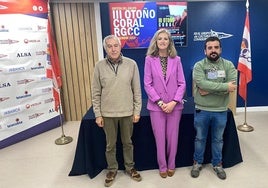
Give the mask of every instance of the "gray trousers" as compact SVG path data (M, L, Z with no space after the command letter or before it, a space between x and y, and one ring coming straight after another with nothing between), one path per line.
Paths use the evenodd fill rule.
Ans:
M133 146L131 138L132 137L133 129L133 119L132 115L127 117L117 117L113 118L109 117L103 117L104 121L104 127L103 127L106 137L106 150L105 154L106 156L106 160L108 165L107 169L110 171L117 171L118 169L118 163L116 159L116 144L117 140L118 128L120 129L120 135L123 147L123 153L125 170L129 171L130 169L134 167L133 154Z

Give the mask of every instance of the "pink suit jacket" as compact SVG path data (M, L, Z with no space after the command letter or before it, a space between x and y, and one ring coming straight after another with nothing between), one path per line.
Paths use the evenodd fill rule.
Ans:
M173 100L178 101L178 102L174 110L179 110L183 109L183 105L182 100L184 96L186 89L186 84L182 65L181 60L179 56L172 58L168 57L166 80L163 76L162 69L159 57L146 56L145 60L144 75L144 87L148 97L147 109L154 111L162 111L156 103L160 99L167 103Z

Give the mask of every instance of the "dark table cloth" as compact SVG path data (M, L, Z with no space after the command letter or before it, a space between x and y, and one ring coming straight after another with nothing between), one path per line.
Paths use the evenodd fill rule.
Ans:
M95 122L95 120L92 108L90 108L81 121L76 150L72 168L68 176L74 176L88 174L90 178L94 178L96 176L104 169L106 169L107 165L105 157L105 151L106 143L105 134L102 128L99 128ZM150 121L149 113L146 108L146 100L143 100L143 104L140 121L134 125L133 139L135 167L138 171L153 169L158 169L156 147ZM193 98L187 98L183 112L180 125L178 149L176 159L176 167L180 167L191 166L193 162L194 143L195 133L193 124L194 112L194 105ZM231 167L243 161L242 158L236 127L232 111L228 110L227 125L224 134L223 157L223 167L226 168ZM120 137L118 135L117 150L117 157L119 165L119 169L124 170L122 148ZM211 151L210 136L209 134L206 149L204 163L210 163L211 157Z

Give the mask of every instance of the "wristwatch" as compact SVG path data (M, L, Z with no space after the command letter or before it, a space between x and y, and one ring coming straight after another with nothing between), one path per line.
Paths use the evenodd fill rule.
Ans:
M157 105L160 107L163 105L163 101L162 100L158 100L160 101L157 101Z

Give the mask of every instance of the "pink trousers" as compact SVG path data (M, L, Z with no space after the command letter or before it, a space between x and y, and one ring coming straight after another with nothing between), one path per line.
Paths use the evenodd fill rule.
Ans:
M182 110L178 111L179 110L175 111L172 111L174 112L168 114L161 111L150 111L150 116L152 128L155 139L157 151L157 158L160 172L166 172L168 169L173 170L176 168L175 161L177 150L178 144L179 126L182 113Z

